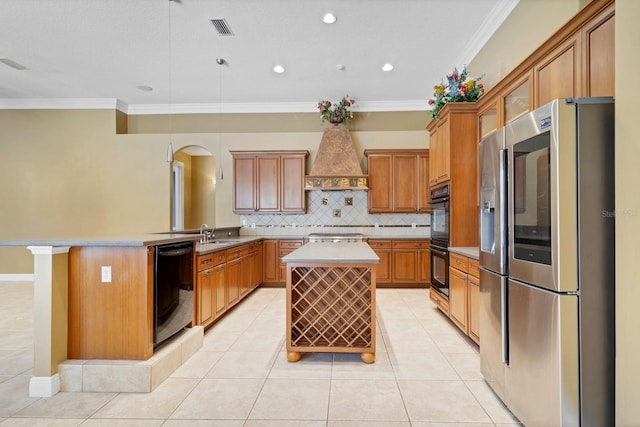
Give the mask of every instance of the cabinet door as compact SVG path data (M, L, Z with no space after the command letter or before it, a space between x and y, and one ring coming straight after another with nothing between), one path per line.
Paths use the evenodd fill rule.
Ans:
M240 298L246 296L251 288L251 275L252 271L251 264L251 254L248 254L240 259L240 269L239 290Z
M480 344L480 327L479 323L480 309L480 292L479 279L468 274L468 311L469 315L468 320L468 335L478 344Z
M254 289L258 286L263 282L263 242L256 242L255 250L252 254L252 263L251 268L252 272L251 277L251 288Z
M393 174L392 179L393 191L393 212L417 212L418 184L418 163L416 154L393 154Z
M438 156L440 155L439 142L440 134L437 126L430 135L430 142L429 149L430 153L429 162L429 182L430 186L436 185L438 181L439 168L438 161Z
M402 249L394 248L392 253L393 265L393 281L400 283L414 283L418 282L418 251L414 249Z
M264 156L262 155L257 157L257 210L261 212L276 212L280 210L280 156Z
M430 283L431 277L431 253L429 249L421 249L419 253L419 283Z
M239 301L240 295L241 268L241 258L238 258L231 261L227 262L226 269L225 280L227 299L227 306L230 307Z
M615 76L615 36L614 32L615 28L615 14L614 6L612 6L583 29L583 38L585 45L585 52L586 56L585 61L585 96L614 96Z
M438 167L437 174L438 172L437 183L439 184L450 180L450 146L451 142L450 140L451 130L449 117L441 119L438 132L439 133L438 142L438 152L439 150L437 161Z
M536 108L545 104L557 98L574 97L578 96L579 80L580 76L577 69L579 65L579 51L577 37L574 37L552 52L546 57L534 68L536 93L535 102Z
M294 212L301 213L306 213L306 200L304 188L304 179L306 160L305 156L295 155L297 156L282 156L281 161L282 178L281 181L281 211L290 213Z
M392 170L393 166L391 154L373 154L367 156L368 168L368 180L369 184L368 197L368 211L372 213L384 213L393 211L392 200Z
M263 249L263 277L262 281L267 282L279 282L279 271L280 265L278 240L265 240L262 245Z
M233 212L255 212L257 204L256 197L256 159L254 155L249 157L234 157L233 162L234 162L233 203Z
M214 307L213 309L214 294L213 269L206 269L208 270L199 271L197 281L198 291L197 295L198 299L198 309L197 324L204 326L206 326L213 321L214 317Z
M450 268L449 273L449 288L450 286L449 302L450 318L463 332L467 333L467 274L464 273L454 268Z
M429 154L422 154L418 156L418 196L417 205L419 213L428 213L431 211L430 206L429 176L429 170L430 158Z
M377 266L376 279L377 283L388 283L392 281L392 257L391 240L369 240L368 244L380 259L379 263Z
M219 317L226 311L227 307L227 299L225 280L225 274L226 264L223 264L213 269L212 278L214 289L214 314L215 318Z

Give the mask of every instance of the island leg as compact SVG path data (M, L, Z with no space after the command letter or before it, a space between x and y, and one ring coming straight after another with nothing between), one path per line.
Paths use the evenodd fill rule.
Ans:
M290 362L296 362L300 360L301 358L301 352L292 351L288 351L287 354L287 360Z
M366 352L362 352L364 353L361 353L361 360L365 363L370 364L375 362L375 353Z

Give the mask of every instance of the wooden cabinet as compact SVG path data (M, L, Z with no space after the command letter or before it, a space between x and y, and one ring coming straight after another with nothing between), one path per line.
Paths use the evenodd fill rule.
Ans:
M468 276L468 334L476 343L480 344L480 328L479 324L480 322L479 318L480 304L480 291L479 278L478 278L470 274Z
M279 281L280 263L278 256L279 256L279 240L264 240L262 245L263 255L263 282L268 283L274 283Z
M294 151L266 151L262 152L250 151L231 151L233 158L233 212L241 214L262 212L267 213L306 213L306 198L304 190L304 176L306 168L306 162L309 152L305 150L296 150Z
M539 107L557 98L572 97L577 96L580 85L581 72L579 72L580 58L580 50L578 37L574 36L551 52L534 67L535 103L535 107Z
M437 292L430 288L430 299L438 309L444 313L448 318L450 314L449 301Z
M479 112L487 112L497 103L498 111L496 128L500 128L526 112L545 104L556 98L594 96L615 96L615 2L608 0L594 0L588 3L572 18L510 72L478 101ZM479 115L481 136L486 134L485 119L492 120L492 116ZM432 139L431 145L432 159L434 143Z
M457 325L461 330L477 343L480 344L479 325L479 300L480 296L479 279L479 265L477 260L460 255L456 253L450 253L449 288L450 292L449 299L449 316L453 323Z
M196 296L196 324L202 325L207 327L226 309L225 290L224 264L226 259L226 255L224 251L220 251L198 256L196 261L197 269Z
M430 268L430 259L429 240L402 240L380 239L371 239L367 242L380 259L380 263L377 268L377 283L380 285L416 285L415 287L426 287L430 282L431 271Z
M279 275L278 276L278 282L282 283L286 283L286 264L281 261L283 257L287 255L295 250L303 246L303 240L299 239L294 240L280 240L279 243L278 260L277 258Z
M283 239L281 240L264 240L262 246L262 261L263 277L262 282L268 286L281 286L285 284L286 280L286 264L282 263L280 259L303 245L303 239Z
M614 32L615 28L615 10L614 6L610 6L587 24L582 30L581 36L584 47L584 76L583 80L584 88L584 96L613 96L615 92L615 46L614 42L615 36Z
M449 184L450 188L449 214L450 240L450 246L478 246L478 229L477 192L478 138L477 111L475 103L447 103L439 113L441 120L432 120L427 127L430 134L431 177L430 181L431 187Z
M377 264L376 279L377 283L379 284L392 282L392 265L391 261L392 245L391 240L382 240L374 239L376 240L369 239L368 244L380 259L378 266Z
M428 186L423 185L428 180L429 172L429 151L420 149L386 150L379 150L364 150L367 158L369 187L368 198L368 212L373 213L405 213L428 212L429 204Z
M437 124L430 133L430 159L429 181L430 187L449 181L450 177L450 137L451 125L448 117L441 113L439 121L433 121Z
M240 301L254 289L262 283L263 274L262 269L262 240L235 247L198 256L196 261L197 269L196 296L196 324L208 327L217 319L221 317L227 310Z

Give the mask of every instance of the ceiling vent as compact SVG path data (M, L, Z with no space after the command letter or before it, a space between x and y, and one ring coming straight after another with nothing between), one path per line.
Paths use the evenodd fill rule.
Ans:
M225 18L212 18L211 21L218 34L222 36L233 36L234 34L230 27L229 26Z

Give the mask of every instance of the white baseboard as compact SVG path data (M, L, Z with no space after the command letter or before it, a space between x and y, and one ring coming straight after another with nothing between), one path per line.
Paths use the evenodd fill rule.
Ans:
M34 281L34 274L0 274L0 281Z
M60 391L60 379L57 373L50 377L31 377L29 385L29 397L51 397L56 394Z

